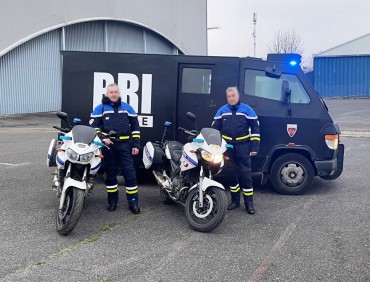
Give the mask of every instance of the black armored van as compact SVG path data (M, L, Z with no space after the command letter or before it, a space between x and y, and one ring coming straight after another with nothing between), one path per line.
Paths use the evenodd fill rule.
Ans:
M343 171L344 145L340 143L340 128L333 121L324 102L312 87L299 65L300 57L293 55L269 55L267 60L250 58L168 55L157 55L77 52L63 52L63 85L62 110L72 116L81 118L87 125L92 108L100 103L103 94L107 85L114 82L119 84L123 101L127 101L138 112L141 129L141 146L148 141L160 140L165 121L170 121L173 125L170 136L181 142L185 142L187 137L178 127L192 127L185 114L190 111L196 115L198 128L209 127L218 108L226 103L225 89L230 86L237 86L240 92L241 101L251 106L259 117L261 132L261 144L258 156L254 157L252 164L253 172L261 173L264 184L269 178L278 192L286 194L302 194L310 188L316 175L326 180L337 179ZM141 165L141 157L137 157L137 165Z

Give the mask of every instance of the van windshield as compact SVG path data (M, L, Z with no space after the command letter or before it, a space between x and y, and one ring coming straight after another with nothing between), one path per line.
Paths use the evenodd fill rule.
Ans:
M266 76L264 71L248 69L245 72L244 94L263 98L272 100L281 101L284 99L282 91L282 82L287 81L291 90L291 103L302 104L308 104L311 100L309 96L301 83L296 75L290 74L282 74L280 78L273 78Z

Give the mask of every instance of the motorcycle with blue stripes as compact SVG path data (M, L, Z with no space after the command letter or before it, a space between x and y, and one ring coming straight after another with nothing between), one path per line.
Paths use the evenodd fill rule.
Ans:
M63 235L67 235L76 227L82 212L84 201L87 195L92 193L94 177L101 165L101 161L102 157L100 149L104 145L96 134L96 130L88 126L78 125L82 121L75 118L72 125L69 121L67 113L59 112L56 115L69 126L64 128L52 126L59 131L59 140L53 139L49 147L47 162L47 166L51 167L56 166L52 187L57 193L59 200L59 206L56 215L56 229L59 234ZM111 132L109 137L114 137L117 133Z
M189 135L189 142L184 145L176 141L166 141L167 129L173 124L166 122L163 136L161 142L148 142L144 148L143 157L144 168L151 169L160 189L160 196L163 203L168 204L175 202L185 206L185 213L190 227L197 231L204 232L208 232L213 230L220 225L225 216L227 204L227 200L223 185L212 179L214 175L220 173L224 165L224 152L232 146L226 143L218 130L210 128L204 128L199 132L196 127L196 116L188 111L187 116L194 124L195 130L190 130L180 127L178 128Z

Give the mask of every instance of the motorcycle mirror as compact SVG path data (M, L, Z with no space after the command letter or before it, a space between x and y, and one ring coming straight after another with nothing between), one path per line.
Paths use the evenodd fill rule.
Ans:
M116 137L117 136L117 132L116 132L112 130L112 131L109 132L109 137Z
M196 120L196 116L192 113L191 112L187 112L186 115L188 119L194 122Z
M64 112L57 112L56 115L62 120L63 120L67 121L68 119L68 114Z

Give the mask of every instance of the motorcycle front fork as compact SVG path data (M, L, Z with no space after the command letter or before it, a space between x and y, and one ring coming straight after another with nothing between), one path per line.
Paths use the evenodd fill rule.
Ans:
M203 184L203 180L205 176L205 175L202 165L200 170L199 185L198 187L199 191L199 206L201 209L204 205L204 191L202 190ZM212 175L210 170L209 173L209 178L212 179Z

